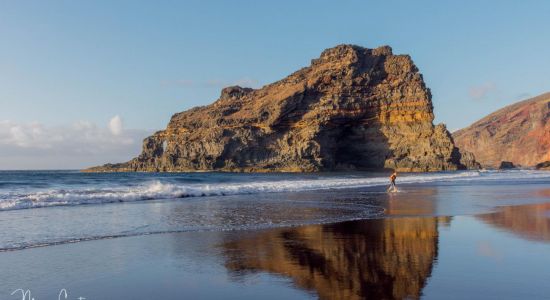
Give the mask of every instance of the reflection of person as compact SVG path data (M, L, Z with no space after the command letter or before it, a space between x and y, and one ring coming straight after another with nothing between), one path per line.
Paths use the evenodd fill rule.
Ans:
M397 191L397 187L396 186L395 181L397 177L397 172L395 172L389 177L390 181L390 185L388 189L388 193L390 191Z

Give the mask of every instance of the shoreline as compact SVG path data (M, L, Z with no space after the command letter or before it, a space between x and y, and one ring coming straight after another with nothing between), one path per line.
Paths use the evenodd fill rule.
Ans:
M26 249L0 252L0 264L8 271L0 272L0 299L17 289L30 290L35 299L55 299L63 288L71 298L106 299L213 298L236 299L365 299L418 299L465 298L473 295L482 298L542 298L550 293L545 277L550 279L550 256L550 186L545 175L518 172L523 176L504 179L512 173L502 172L461 180L430 181L431 175L409 177L412 182L405 184L407 176L403 175L399 193L387 193L379 186L337 189L227 195L66 206L5 211L0 212L0 247L22 246ZM266 179L259 175L228 178L221 176L205 181L209 177L177 176L173 184L187 185L196 181L211 187L213 182L249 185ZM113 192L113 185L109 181L106 185L96 180L110 181L111 177L79 175L92 183L96 190ZM118 186L142 187L149 176L118 177ZM370 179L355 176L338 178L328 176L331 184ZM74 179L74 173L59 174L61 182ZM297 177L286 176L284 182L296 184ZM76 179L76 189L85 190ZM51 181L49 174L38 174ZM164 181L169 177L154 176ZM316 176L299 178L320 179Z
M279 226L269 225L243 229L238 228L221 230L217 229L200 229L178 230L155 232L149 232L129 234L125 234L106 236L88 237L76 240L61 241L16 248L4 248L0 249L0 254L8 252L22 251L40 248L52 247L106 240L125 238L135 238L159 235L164 235L194 233L198 234L205 233L250 233L286 229L293 229L311 226L332 226L352 222L358 222L374 220L383 220L399 218L443 218L466 217L478 218L482 219L489 216L498 215L508 210L525 209L542 206L544 207L548 206L548 213L550 216L550 199L548 202L520 204L513 204L493 207L493 208L483 212L470 212L461 214L441 215L415 215L401 214L391 215L383 214L366 218L350 219L338 221L329 221L325 223L309 223L290 225L281 225Z
M546 191L544 182L516 185L502 184L498 182L473 184L469 181L462 183L457 182L451 183L401 183L399 193L386 193L378 186L359 188L329 189L293 192L279 192L259 194L245 194L137 201L54 206L32 209L7 210L2 212L4 227L0 222L0 253L54 245L115 238L184 232L221 232L268 229L330 224L345 221L398 217L411 217L432 216L436 217L476 215L498 211L501 207L542 203L550 200L550 192ZM15 243L9 243L12 230L28 232ZM52 219L61 221L52 223ZM32 216L32 223L28 218Z
M448 280L472 282L469 272L455 274L451 278L437 276L446 269L457 270L448 259L451 250L454 259L472 267L482 258L483 263L502 268L503 259L509 251L494 244L513 242L530 249L533 257L527 259L514 256L513 265L521 272L532 269L540 254L550 249L550 234L529 238L497 219L514 213L531 219L539 210L550 211L550 202L545 203L504 207L502 212L463 216L391 216L387 218L340 222L328 224L254 230L215 232L183 232L99 240L6 252L0 253L0 261L12 275L2 274L0 278L5 287L0 293L6 295L17 288L30 289L39 298L54 297L62 287L71 295L78 295L92 299L120 298L149 299L156 297L239 297L243 299L255 299L260 296L270 299L279 299L283 294L287 299L338 298L359 299L366 295L381 297L438 298L448 292ZM490 285L485 288L485 295L510 293L509 288ZM539 280L536 295L547 295L550 289ZM534 295L522 288L506 297ZM489 276L494 273L481 271L475 278L483 277L486 282L494 282ZM391 275L391 281L377 281L382 274ZM340 262L340 253L356 253ZM474 286L467 294L482 292ZM376 289L362 289L367 282ZM370 270L371 275L360 275L362 270ZM330 272L325 274L324 268L338 268ZM474 245L473 254L465 246ZM340 273L345 275L344 279L335 275ZM536 272L550 272L539 268ZM471 232L472 225L479 230ZM521 284L529 284L524 280L519 280ZM463 243L457 249L456 242ZM514 274L502 275L512 278Z

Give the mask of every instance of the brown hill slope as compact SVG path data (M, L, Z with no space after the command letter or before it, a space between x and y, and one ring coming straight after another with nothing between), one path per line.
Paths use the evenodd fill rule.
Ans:
M236 86L223 89L220 98L212 104L173 115L166 129L158 132L144 140L142 154L126 163L107 165L90 169L87 171L184 171L207 170L234 171L309 171L395 168L404 171L456 170L463 167L461 156L444 125L434 126L431 95L415 65L408 55L394 55L388 46L371 49L350 45L342 45L326 50L308 66L281 80L258 89L243 88Z
M509 161L522 166L533 166L541 162L550 160L550 92L503 108L487 116L468 127L452 133L457 146L461 149L474 153L477 161L488 167L497 167L501 161Z

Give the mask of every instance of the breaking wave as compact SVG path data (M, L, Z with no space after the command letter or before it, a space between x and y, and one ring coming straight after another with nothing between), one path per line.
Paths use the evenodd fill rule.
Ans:
M248 182L177 183L154 180L141 183L135 186L131 186L76 189L53 189L29 192L8 192L0 195L0 210L10 210L70 205L94 204L164 199L173 199L190 197L218 196L286 192L294 192L331 189L340 189L385 186L388 182L387 177L363 177L356 175L337 176L310 178L294 178L290 175L280 175L284 179L258 180L252 179ZM399 184L427 183L434 182L480 181L480 182L550 178L550 172L528 170L504 171L474 171L407 174L400 176L398 180Z

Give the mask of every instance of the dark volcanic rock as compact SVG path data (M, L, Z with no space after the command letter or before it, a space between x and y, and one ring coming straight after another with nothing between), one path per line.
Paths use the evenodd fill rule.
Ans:
M243 88L236 86L223 89L220 98L212 104L175 114L171 119L166 129L158 132L144 140L142 154L126 163L93 168L87 171L184 171L207 170L236 171L302 171L378 169L389 168L404 171L424 171L453 170L476 165L472 154L460 154L444 124L433 126L434 119L430 91L425 85L421 75L408 55L393 55L389 46L371 49L350 45L341 45L326 50L308 66L281 80L258 89Z
M550 170L550 161L547 161L539 163L534 167L538 170Z
M501 109L487 116L468 127L453 133L453 138L459 148L473 153L482 166L497 168L501 161L511 161L518 165L531 167L540 162L550 161L550 92L534 98L519 102Z
M517 167L511 162L507 161L502 161L500 164L499 169L512 169Z
M482 167L476 160L474 154L470 152L460 149L458 155L460 155L460 164L467 169L481 169ZM458 147L457 150L458 152Z

